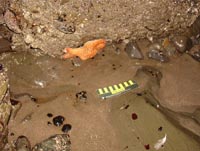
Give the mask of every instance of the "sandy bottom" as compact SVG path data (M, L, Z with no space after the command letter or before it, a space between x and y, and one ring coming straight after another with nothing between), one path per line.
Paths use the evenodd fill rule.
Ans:
M154 144L160 139L167 135L167 140L162 150L165 151L196 151L200 150L200 144L191 136L187 134L172 123L168 121L166 117L156 109L146 102L141 96L137 96L134 90L125 94L104 100L98 97L96 90L99 88L120 83L133 78L136 71L141 65L152 65L156 67L162 67L163 65L157 62L148 60L141 61L129 59L127 55L122 51L120 55L116 54L112 48L107 47L105 51L99 54L93 59L81 63L80 67L74 67L69 59L65 61L45 56L37 57L27 53L18 53L6 54L0 58L7 68L10 80L10 84L11 94L16 95L22 93L28 93L32 95L37 99L37 103L33 102L28 96L23 96L18 98L22 103L22 107L19 111L14 119L12 119L9 125L9 131L15 135L9 135L9 141L15 140L18 136L23 135L27 136L31 142L32 146L53 135L62 133L61 128L53 125L47 125L48 121L52 123L52 118L47 117L47 113L52 113L54 116L61 115L65 117L64 124L71 124L72 128L69 134L72 142L71 146L74 151L146 151L145 145L150 145L150 150L154 150ZM82 91L87 91L87 98L86 102L80 101L76 101L76 93ZM139 117L135 120L131 119L134 112ZM125 105L129 105L128 109L120 109ZM160 127L162 127L161 131L158 130Z

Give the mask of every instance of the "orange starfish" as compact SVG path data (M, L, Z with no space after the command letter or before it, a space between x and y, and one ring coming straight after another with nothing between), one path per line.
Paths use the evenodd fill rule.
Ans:
M106 44L106 41L103 39L96 39L98 40L94 40L86 42L83 46L84 47L76 48L65 48L64 50L65 54L61 57L65 59L70 58L77 56L83 60L86 60L93 57L97 54L97 52L104 48Z

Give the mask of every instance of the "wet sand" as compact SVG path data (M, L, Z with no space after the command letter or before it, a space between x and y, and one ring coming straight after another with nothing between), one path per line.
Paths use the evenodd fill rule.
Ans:
M14 96L21 93L29 93L37 99L35 103L27 96L17 98L22 102L22 107L17 114L15 119L9 123L9 127L10 133L14 133L14 136L9 136L9 141L15 140L18 136L23 135L27 136L31 142L32 146L38 143L52 135L62 133L61 128L46 124L49 120L52 124L52 118L47 117L47 113L52 113L54 116L61 115L65 117L64 123L72 125L72 129L69 134L70 134L72 150L81 151L121 151L125 150L130 151L141 151L146 150L144 146L150 144L150 150L155 150L153 147L157 140L163 137L167 133L167 140L162 150L181 151L198 151L200 148L200 144L190 135L179 129L176 125L172 123L160 112L149 104L145 102L144 98L136 95L136 92L140 89L136 89L128 93L105 100L100 99L95 91L99 88L116 84L133 78L138 68L142 65L151 65L160 68L166 66L170 66L170 63L164 65L155 61L149 60L138 61L129 59L127 55L124 51L119 55L115 53L112 47L107 47L103 52L99 54L93 59L81 63L80 67L73 66L70 60L62 60L45 56L36 57L28 53L19 53L5 54L0 58L7 68L10 81L10 90ZM88 93L86 103L81 101L76 101L76 93L84 90ZM135 121L131 117L132 113L137 113L138 117ZM119 109L125 104L129 104L128 108L124 110ZM24 120L27 115L31 115L31 119ZM162 131L158 131L159 126L163 128Z

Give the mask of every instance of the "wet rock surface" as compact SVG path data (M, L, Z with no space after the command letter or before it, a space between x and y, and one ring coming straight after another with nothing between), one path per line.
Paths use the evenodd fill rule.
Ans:
M71 151L70 143L71 145L71 143L68 135L64 134L60 135L56 135L49 138L38 144L33 147L32 151Z
M119 0L110 1L104 0L100 2L98 1L72 1L72 0L64 2L60 0L56 1L52 0L44 2L40 0L38 1L24 1L20 0L18 1L12 1L10 9L15 13L15 18L19 21L18 26L11 26L14 27L18 27L22 30L21 34L15 34L12 39L13 41L13 48L22 47L26 47L37 48L50 55L62 55L61 51L66 47L77 47L89 40L100 38L110 39L112 40L125 39L142 38L147 36L150 37L156 37L162 35L167 35L173 31L175 33L181 33L185 31L187 27L191 25L199 15L199 2L187 1L182 1L177 3L173 0L149 1L135 1L134 3L130 0L123 2ZM18 28L12 29L16 32L18 32ZM14 20L11 25L16 25Z

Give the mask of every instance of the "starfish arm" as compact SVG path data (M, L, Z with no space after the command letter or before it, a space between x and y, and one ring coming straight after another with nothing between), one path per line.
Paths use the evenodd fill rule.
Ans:
M68 53L66 53L63 55L62 56L63 59L67 59L70 58L75 57L75 55Z

